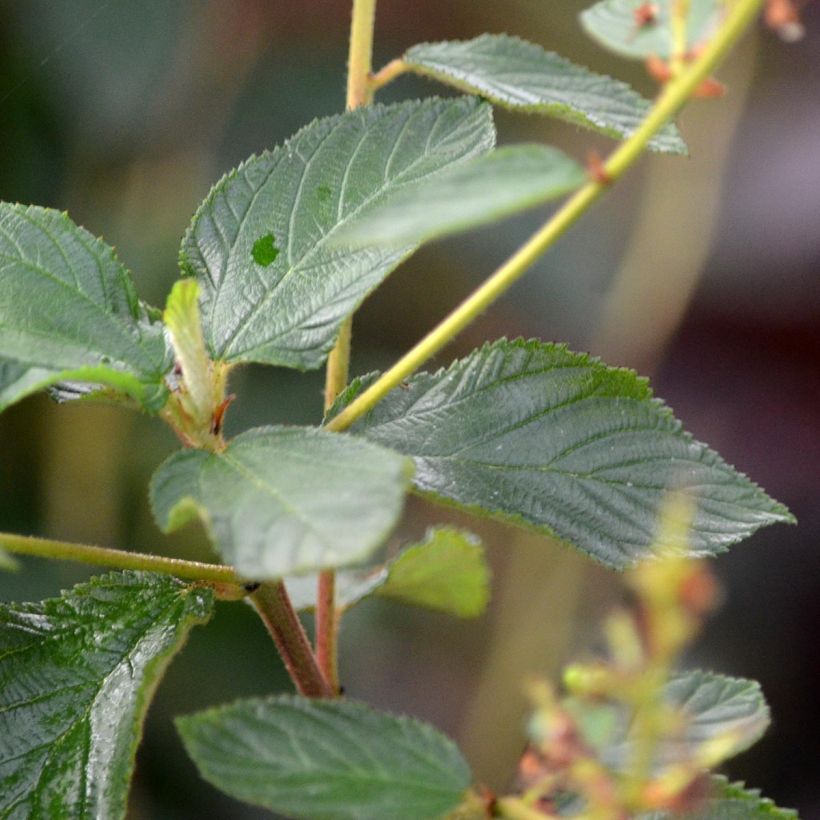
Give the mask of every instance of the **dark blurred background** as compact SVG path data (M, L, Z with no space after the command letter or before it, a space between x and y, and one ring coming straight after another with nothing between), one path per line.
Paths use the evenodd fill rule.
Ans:
M725 602L688 661L760 680L773 708L773 726L760 744L736 760L727 771L808 818L820 817L818 632L820 628L818 476L820 416L820 98L814 84L820 64L820 8L809 3L804 40L788 46L763 29L748 37L719 74L731 90L727 99L693 104L680 119L692 158L648 157L497 305L441 355L440 364L491 337L525 335L560 341L646 373L686 426L795 511L800 526L767 528L713 563L725 589ZM313 118L342 109L349 4L341 0L138 0L2 0L0 12L0 198L67 209L73 219L116 246L145 299L161 306L175 274L178 239L213 180L248 155L280 142ZM555 544L411 501L397 542L420 535L430 521L456 520L484 536L495 571L492 611L473 623L368 601L347 618L342 639L342 674L349 696L431 720L460 740L480 778L497 787L506 784L522 745L523 677L533 672L554 674L563 662L594 649L601 615L622 596L620 579ZM203 558L210 555L203 534L195 528L172 540L159 535L147 508L146 485L152 469L177 445L159 423L115 408L55 406L42 396L29 399L0 416L0 529ZM288 686L271 644L248 607L224 604L210 627L198 631L168 673L148 720L131 806L132 818L263 817L263 813L234 804L197 779L169 722L175 713ZM421 251L368 300L355 321L355 373L390 363L505 259L546 216L540 211ZM383 2L378 12L375 64L380 65L417 41L504 31L519 34L653 94L642 66L613 58L585 39L577 22L578 0ZM315 422L320 418L322 376L250 367L237 375L229 425L235 431L266 422ZM500 142L544 139L583 159L589 149L608 150L607 141L546 119L497 114ZM36 600L89 576L86 568L27 560L21 573L0 576L0 599ZM384 100L448 91L405 77L383 93Z

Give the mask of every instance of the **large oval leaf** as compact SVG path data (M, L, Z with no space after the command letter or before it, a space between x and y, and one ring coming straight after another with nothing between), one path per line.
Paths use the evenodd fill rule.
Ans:
M412 247L352 250L333 243L334 236L366 207L385 196L453 164L488 151L495 144L490 107L470 97L450 100L433 99L390 106L378 105L315 121L279 148L249 160L218 183L198 211L181 247L182 272L199 277L204 335L213 357L230 362L251 361L300 368L320 367L345 317L412 251Z
M408 718L387 715L353 702L311 700L287 696L243 701L176 720L186 748L205 779L235 798L293 817L319 820L425 820L440 817L458 805L470 783L470 770L454 743L430 726Z
M572 353L561 345L503 340L483 347L443 372L418 374L390 394L350 430L413 457L416 465L415 486L433 498L536 527L574 546L606 565L623 569L650 555L659 504L670 489L688 490L698 496L698 506L689 539L692 556L717 554L766 524L793 520L788 511L708 448L686 433L667 407L653 397L647 382L626 369L610 368L588 355ZM364 385L360 381L347 390L338 404L349 403Z
M649 110L650 104L623 82L595 73L533 43L505 34L484 34L470 41L450 41L420 44L409 49L402 59L412 70L471 93L479 94L494 103L512 109L549 115L618 138L626 137L636 130ZM685 154L687 149L675 126L670 123L648 144L655 151Z
M160 409L167 394L163 380L171 365L161 325L151 322L137 297L128 272L116 258L113 249L70 221L66 215L49 209L0 203L0 409L32 392L68 378L102 384L133 397L150 410Z
M0 815L8 820L31 818L117 818L125 815L129 782L143 721L153 692L170 658L180 649L190 628L210 619L214 597L208 589L187 586L169 577L126 572L103 576L63 594L61 598L34 604L16 604L0 606Z
M169 532L199 514L222 556L247 577L258 579L303 573L361 562L383 542L401 512L412 466L406 458L371 443L311 428L264 427L251 430L233 439L223 453L211 453L196 449L175 453L159 467L151 482L151 500L157 522Z

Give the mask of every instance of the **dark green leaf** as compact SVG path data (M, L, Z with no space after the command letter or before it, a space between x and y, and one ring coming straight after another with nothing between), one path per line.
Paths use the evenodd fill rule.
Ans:
M594 73L532 43L509 35L484 34L470 41L450 41L420 44L411 48L403 59L413 70L470 93L479 94L494 103L511 109L549 115L617 138L626 137L636 130L649 109L649 103L623 82ZM686 145L671 122L649 144L656 151L686 154Z
M333 434L313 428L269 427L252 429L233 439L222 454L189 449L172 455L156 472L151 482L151 499L156 519L163 529L170 532L199 514L222 556L244 575L256 579L297 574L356 563L365 559L382 543L400 515L412 467L409 460L373 444L344 435Z
M609 367L588 355L573 353L561 345L503 340L483 347L444 371L418 374L392 393L350 430L414 458L416 465L415 486L436 499L531 526L577 547L608 566L624 569L651 554L659 504L670 489L689 490L699 498L690 538L690 554L696 557L718 553L766 524L793 520L789 512L707 447L691 438L664 404L654 399L646 382L631 371ZM356 381L338 403L349 403L364 386Z
M113 573L79 586L55 599L33 604L0 606L0 815L7 820L30 818L116 818L125 816L128 788L144 717L152 695L168 662L181 646L191 626L208 621L214 600L209 590L187 586L172 578L142 573Z
M408 718L378 713L361 704L344 701L326 701L289 697L249 700L177 719L177 725L186 747L204 778L230 795L291 817L319 820L420 820L439 817L458 805L470 783L470 770L454 743L430 726Z
M365 208L401 188L490 149L495 141L490 107L472 98L370 106L312 123L279 148L249 160L218 183L198 211L181 247L182 272L199 277L204 336L214 358L231 362L250 361L300 368L318 368L333 344L341 322L414 248L351 250L333 242L338 233Z
M624 57L642 59L655 55L665 59L670 56L673 40L670 18L670 9L675 0L653 0L658 11L655 20L639 26L635 14L636 10L645 4L644 0L603 0L580 14L583 27L591 37L603 46ZM710 37L719 23L722 3L717 0L689 0L689 14L687 20L687 40L689 50L701 44Z
M375 207L370 208L340 234L339 242L354 245L404 245L418 243L499 220L563 195L583 184L586 178L583 168L556 149L538 145L517 145L502 148L466 163L452 167L428 179L404 188Z
M161 325L151 321L144 306L138 301L129 275L108 246L71 222L65 214L42 208L0 203L0 409L35 391L69 378L102 385L134 398L149 410L156 411L163 405L167 393L163 380L171 365Z

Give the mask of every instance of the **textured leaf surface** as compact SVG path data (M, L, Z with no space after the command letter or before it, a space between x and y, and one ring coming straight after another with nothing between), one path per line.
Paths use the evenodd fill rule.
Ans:
M587 33L601 45L625 57L641 59L654 55L667 59L672 51L673 38L670 21L670 10L675 0L655 0L654 5L659 9L655 21L641 26L636 24L635 11L644 4L644 0L603 0L580 14L582 24ZM711 36L719 23L721 3L716 0L689 0L689 12L687 26L687 40L690 49L701 44Z
M592 72L530 42L504 34L485 34L469 41L450 41L420 44L411 48L402 58L413 70L470 93L479 94L494 103L508 108L553 116L616 138L626 137L636 130L649 108L649 103L623 82ZM648 145L656 151L686 154L686 147L673 124L669 124Z
M199 514L222 556L243 574L257 579L296 574L360 562L382 543L401 512L411 469L408 459L365 441L312 428L266 427L253 429L233 439L225 451L218 454L189 449L174 454L159 467L151 482L151 498L156 520L166 532L177 528Z
M685 816L691 820L798 820L797 812L777 807L770 799L762 797L758 789L749 789L740 783L729 783L723 776L714 776L712 779L714 794L699 811ZM639 820L670 820L674 817L681 817L680 813L675 815L665 812L654 812L640 815Z
M76 587L59 598L34 604L0 606L0 815L8 820L28 818L123 818L135 753L148 703L166 664L183 643L189 628L210 618L213 596L208 590L186 586L171 578L140 573L115 573Z
M320 820L421 820L440 817L458 804L472 777L466 763L454 743L430 726L408 718L382 714L354 702L309 700L295 697L275 697L241 702L176 720L186 747L204 778L230 795L291 817Z
M758 684L751 680L728 677L698 670L673 675L664 688L664 701L683 715L682 730L675 736L666 738L656 751L655 765L661 767L692 759L699 748L719 738L720 758L727 759L748 748L762 736L770 722L769 710ZM619 704L602 703L597 705L580 699L567 698L565 704L581 726L586 742L596 748L601 759L614 770L625 770L633 759L632 716Z
M583 184L587 176L580 166L557 149L538 145L516 145L502 148L464 164L455 166L412 186L407 186L374 208L370 208L341 234L340 241L356 245L404 245L417 243L496 221L563 195Z
M337 246L333 237L365 208L387 195L452 165L486 152L493 146L495 136L489 106L469 97L449 100L434 99L389 106L376 105L313 122L281 147L251 159L219 181L200 208L184 240L181 253L182 272L199 277L204 333L213 357L231 362L250 361L301 368L318 368L333 344L341 322L414 248L354 250Z
M409 604L438 610L462 617L475 617L483 612L489 600L490 571L485 561L483 549L476 538L454 528L438 528L430 531L424 541L405 550L388 565L388 571L383 584L374 591L376 595Z
M669 409L653 398L647 383L628 370L607 367L597 359L569 351L562 345L503 340L480 348L442 372L418 374L392 393L350 430L411 456L416 463L415 487L437 499L535 527L578 548L607 565L622 569L650 555L659 504L669 489L687 489L699 498L690 538L690 553L696 557L718 553L766 524L792 520L789 512L707 447L687 435ZM355 381L339 402L348 403L365 385Z
M136 399L149 409L158 410L167 394L162 379L171 365L161 325L151 322L137 297L129 275L110 247L70 221L66 215L48 209L0 203L0 409L29 394L66 378L107 385Z

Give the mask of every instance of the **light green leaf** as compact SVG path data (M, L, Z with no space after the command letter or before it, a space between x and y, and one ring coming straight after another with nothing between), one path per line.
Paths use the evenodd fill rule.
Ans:
M692 760L697 749L719 738L722 759L727 759L748 748L760 739L770 722L769 710L759 686L755 681L728 677L698 670L675 674L664 687L664 699L669 706L681 712L684 717L683 727L678 735L664 738L656 751L654 763L659 767ZM578 698L567 698L564 705L577 719L587 742L597 750L601 760L614 770L624 770L633 758L634 737L631 730L633 716L618 704L597 704Z
M166 665L182 645L191 627L210 619L214 598L209 590L187 586L172 578L144 573L123 572L104 576L42 603L0 605L0 815L7 820L30 818L116 818L125 816L129 781L146 711Z
M637 129L649 109L649 103L623 82L592 72L530 42L504 34L484 34L472 40L425 43L412 47L402 59L413 71L428 76L464 91L480 95L498 105L515 110L549 115L596 131L615 138L627 137ZM688 151L674 124L670 123L650 142L649 147L660 152L684 154Z
M384 540L401 513L412 465L402 456L365 441L312 428L286 427L266 427L250 430L233 439L223 453L211 453L196 449L177 452L162 464L151 481L151 500L156 520L168 532L199 514L222 557L234 565L241 574L258 580L354 564L366 559Z
M186 748L204 778L231 796L299 820L426 820L439 817L459 804L472 778L468 767L455 744L432 727L412 719L376 712L362 704L346 701L325 701L283 696L244 701L177 719L177 725Z
M644 4L644 0L602 0L580 14L581 22L587 33L602 46L624 57L642 59L655 55L668 60L672 50L673 40L670 19L671 5L677 0L653 0L658 12L655 22L638 25L635 15L636 10ZM689 12L687 26L687 41L690 49L708 40L719 24L722 3L717 0L689 0Z
M405 186L426 178L451 165L486 152L493 146L495 137L490 106L470 98L408 102L390 106L375 105L313 122L279 148L251 159L219 181L197 213L181 247L182 272L199 278L204 335L213 358L230 362L251 361L306 369L320 366L333 344L341 323L414 248L352 250L335 245L336 235L366 207Z
M556 149L538 145L517 145L502 148L466 163L452 167L428 179L404 188L375 207L369 208L339 235L339 242L355 246L370 245L398 246L418 243L496 221L561 196L583 184L586 178L583 168Z
M414 605L442 611L461 617L476 617L484 611L489 600L490 571L485 561L483 549L476 538L453 528L438 528L430 531L425 541L408 548L389 564L385 582L374 591L375 595Z
M667 407L653 397L647 382L628 370L609 367L588 355L573 353L561 345L503 340L483 347L443 371L415 375L352 427L351 431L412 457L416 463L415 488L437 500L533 527L567 542L608 566L624 569L651 554L659 505L669 489L688 490L699 498L690 536L690 555L703 556L718 553L767 524L793 520L787 509L769 498L760 488L686 433ZM358 380L343 395L338 405L349 403L366 383Z
M797 811L777 807L770 799L762 797L758 789L748 789L741 783L729 783L724 776L712 776L713 794L701 809L684 817L688 820L798 820ZM667 812L654 812L639 815L639 820L670 820L674 817L681 818L680 814L673 815Z
M167 394L163 379L171 365L161 325L150 320L146 308L139 302L129 275L108 246L71 222L66 215L48 209L0 203L0 409L35 391L64 380L71 379L104 385L131 397L153 412L161 408Z

